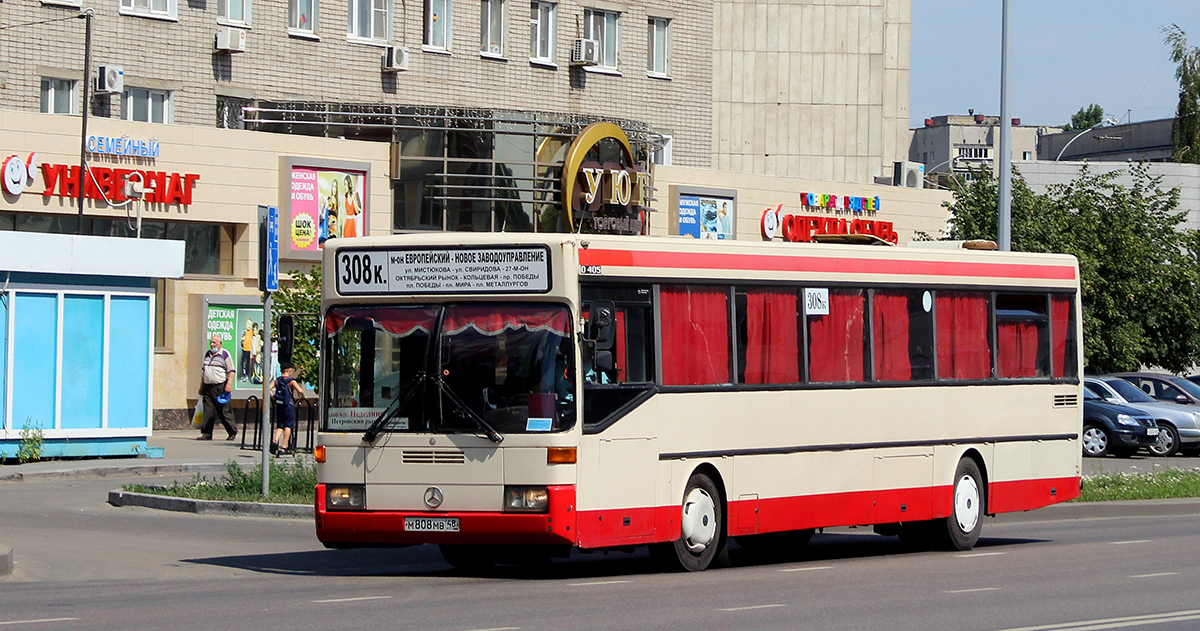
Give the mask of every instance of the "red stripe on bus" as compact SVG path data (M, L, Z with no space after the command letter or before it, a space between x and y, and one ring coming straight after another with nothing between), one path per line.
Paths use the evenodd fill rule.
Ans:
M574 486L550 486L550 513L542 514L478 512L376 511L353 512L327 511L324 505L324 485L318 485L316 519L318 539L326 543L390 544L413 543L570 544L585 548L596 548L637 545L678 540L680 506L662 506L576 512ZM727 503L727 531L730 536L747 535L812 528L919 521L949 517L953 501L952 486L940 486L731 501ZM988 514L1030 510L1079 497L1079 477L996 482L988 485ZM460 533L404 532L404 517L457 517L460 521Z
M589 249L579 251L581 265L686 269L729 270L746 270L776 272L810 272L835 273L1020 278L1050 280L1070 280L1075 278L1074 267L1062 266L1004 263L971 263L793 256L615 250Z

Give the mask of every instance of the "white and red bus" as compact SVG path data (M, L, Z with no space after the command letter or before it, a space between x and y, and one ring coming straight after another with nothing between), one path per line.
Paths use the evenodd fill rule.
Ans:
M741 546L801 546L816 528L857 524L958 550L975 545L984 515L1033 509L1079 496L1081 460L1079 267L1072 256L910 247L742 242L597 235L441 233L362 238L326 244L323 305L322 428L318 438L317 536L330 548L437 543L449 563L461 567L492 564L507 550L563 552L644 545L688 570L705 569L733 537Z

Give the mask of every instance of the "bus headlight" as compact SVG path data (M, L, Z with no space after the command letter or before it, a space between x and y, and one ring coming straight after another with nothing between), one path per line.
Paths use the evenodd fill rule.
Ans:
M339 485L337 486L327 486L326 492L327 498L327 508L331 510L349 510L362 509L364 506L365 490L363 485Z
M505 486L504 508L505 512L546 512L548 508L548 493L546 487L516 486Z

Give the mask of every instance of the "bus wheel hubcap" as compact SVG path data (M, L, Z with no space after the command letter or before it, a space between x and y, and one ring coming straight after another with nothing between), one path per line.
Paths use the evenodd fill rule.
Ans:
M715 504L711 496L701 488L693 488L685 498L682 511L681 529L685 545L691 552L696 553L702 552L713 540L716 534L716 517Z
M980 507L980 498L978 485L970 475L963 475L955 486L955 518L962 532L968 533L973 531L978 522Z

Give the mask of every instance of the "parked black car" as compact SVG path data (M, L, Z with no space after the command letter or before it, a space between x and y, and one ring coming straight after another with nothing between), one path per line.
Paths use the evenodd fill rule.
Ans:
M1120 457L1130 457L1140 448L1155 444L1159 431L1155 421L1148 415L1136 409L1107 403L1090 390L1084 389L1084 416L1082 440L1082 448L1084 457L1102 457L1110 453Z

